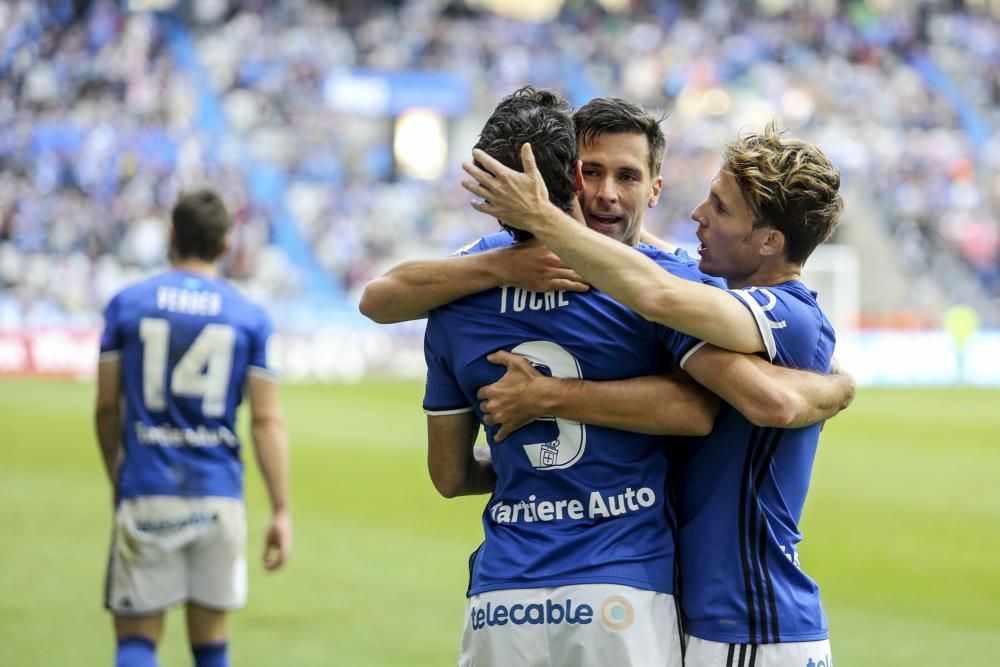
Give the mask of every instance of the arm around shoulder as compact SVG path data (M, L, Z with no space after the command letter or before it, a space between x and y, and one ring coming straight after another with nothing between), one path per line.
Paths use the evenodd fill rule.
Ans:
M501 350L487 357L491 362L506 365L507 371L500 380L479 390L477 394L486 424L500 424L501 428L493 438L499 443L511 432L544 414L584 423L646 434L699 436L711 432L718 407L718 399L700 386L692 382L683 374L648 376L612 381L595 381L554 378L540 374L525 358Z
M432 310L469 295L507 284L538 292L558 290L585 291L589 288L577 274L563 265L557 256L535 240L468 255L428 260L416 260L404 262L368 284L363 292L359 308L363 314L378 323L391 323L423 318Z
M820 422L835 415L850 404L854 394L854 382L850 375L843 373L830 375L806 370L798 370L776 366L757 356L740 354L705 345L687 360L684 367L697 381L717 394L754 424L761 427L800 428Z

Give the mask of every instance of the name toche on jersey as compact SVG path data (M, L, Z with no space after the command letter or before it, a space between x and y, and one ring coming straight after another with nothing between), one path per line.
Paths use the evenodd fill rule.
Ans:
M498 483L483 513L484 542L471 559L470 595L492 590L609 583L668 593L673 591L674 562L673 509L667 494L668 461L662 438L581 424L560 418L542 418L514 432L499 446L493 441L496 426L485 426ZM677 332L649 322L596 289L583 293L556 292L538 293L504 286L462 299L430 313L424 340L428 371L424 407L429 416L475 411L482 421L475 392L500 378L505 368L489 363L485 356L499 349L523 355L542 371L556 377L610 380L667 372L697 341ZM694 263L643 245L638 250L670 272L691 280L713 282L698 271ZM483 239L470 250L476 252L512 244L509 234L499 233Z

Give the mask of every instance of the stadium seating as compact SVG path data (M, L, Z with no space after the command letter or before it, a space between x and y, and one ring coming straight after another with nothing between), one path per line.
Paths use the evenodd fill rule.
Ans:
M690 209L701 199L725 138L777 115L799 134L822 144L844 171L845 192L862 191L898 252L898 264L913 277L935 270L935 255L952 255L972 275L985 304L1000 294L1000 23L962 11L870 10L861 2L842 14L800 9L775 15L717 3L637 3L628 17L569 2L555 22L533 24L421 0L344 9L316 0L276 3L206 3L199 14L129 12L113 2L41 3L14 0L0 9L0 327L98 321L101 305L122 284L163 266L165 214L180 188L205 180L218 186L234 212L238 232L225 271L255 297L277 303L320 297L347 312L361 285L405 256L445 254L496 225L468 210L458 167L479 123L497 99L527 82L560 88L577 104L597 95L622 95L667 112L668 156L664 165L665 197L646 219L653 232L689 246L694 241ZM452 88L427 88L427 104L447 106L449 155L443 176L427 181L400 176L393 159L393 96L404 95L405 76L447 71ZM383 106L344 107L341 84L360 72L385 89ZM890 310L921 310L921 303L895 303Z

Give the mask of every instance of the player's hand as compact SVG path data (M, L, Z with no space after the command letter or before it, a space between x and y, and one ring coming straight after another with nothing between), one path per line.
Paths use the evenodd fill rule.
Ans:
M503 270L505 284L536 292L545 292L559 290L582 292L589 290L589 285L583 281L582 277L563 263L560 258L535 239L495 251Z
M536 370L528 360L522 357L503 350L487 355L487 360L492 363L505 366L507 370L503 377L497 382L479 389L476 396L481 400L480 407L484 415L484 422L489 425L499 424L500 428L494 435L494 442L500 443L512 432L533 421L543 414L538 411L539 403L532 387L539 379L544 380L544 376Z
M472 204L473 208L494 217L515 228L531 231L538 214L549 202L547 188L541 175L537 168L530 144L524 143L521 152L523 173L509 168L479 149L473 150L473 158L481 167L475 164L463 163L463 169L475 180L466 180L461 183L464 188L483 200Z
M265 545L262 559L265 570L272 571L281 567L290 556L292 550L293 534L290 514L286 511L280 511L274 513L265 535Z
M830 374L838 376L841 380L843 384L844 393L842 399L840 410L846 409L853 401L856 391L856 382L854 378L841 364L836 356L832 356L830 366Z

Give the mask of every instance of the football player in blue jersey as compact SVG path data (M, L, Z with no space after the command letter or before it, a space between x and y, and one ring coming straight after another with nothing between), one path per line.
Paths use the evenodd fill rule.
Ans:
M522 151L525 174L508 168L481 152L473 153L481 165L465 165L475 180L465 186L483 199L475 208L534 233L594 287L611 294L652 321L680 329L702 340L680 362L693 378L725 399L711 434L702 441L678 451L684 463L679 476L679 546L683 616L690 638L685 665L696 667L747 665L788 666L831 664L827 623L816 584L802 569L796 547L802 538L798 528L808 488L821 426L793 418L791 409L778 424L764 424L733 409L739 399L726 379L727 355L713 345L760 354L781 365L821 372L830 370L835 333L817 304L816 295L800 282L801 267L817 245L831 236L842 210L839 173L816 145L781 135L772 121L761 133L743 135L728 146L708 196L691 214L698 226L702 270L728 279L728 292L675 278L604 237L584 229L544 200L545 184L533 166L530 146ZM507 386L487 388L481 394L489 422L511 421L508 430L543 413L538 396L564 393L566 386L540 377L518 359L497 358L517 369ZM596 393L610 402L622 389L577 383L572 393ZM544 413L566 417L576 413L558 406L573 397L549 398Z
M242 607L246 601L245 512L242 497L243 467L235 425L236 411L245 390L250 404L253 442L271 501L272 515L266 531L263 565L268 571L280 567L290 555L292 539L288 473L288 444L270 349L272 326L266 314L218 276L218 261L226 248L232 220L216 192L204 189L181 194L173 210L170 238L171 270L120 291L107 305L98 372L95 427L115 506L113 538L108 567L105 605L114 616L118 667L156 666L156 647L162 632L166 608L186 603L187 630L196 667L228 666L227 612Z

